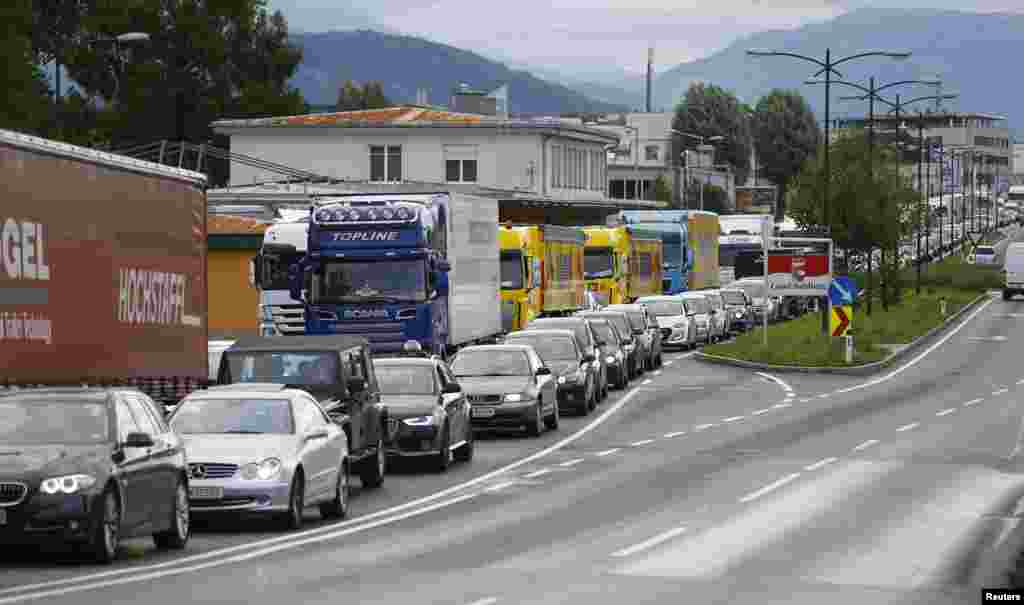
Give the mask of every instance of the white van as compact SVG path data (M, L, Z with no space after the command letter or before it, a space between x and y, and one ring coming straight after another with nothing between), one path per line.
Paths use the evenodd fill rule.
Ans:
M1004 267L1004 276L1003 299L1008 300L1013 296L1017 294L1024 294L1024 243L1011 243L1006 250L1006 257Z

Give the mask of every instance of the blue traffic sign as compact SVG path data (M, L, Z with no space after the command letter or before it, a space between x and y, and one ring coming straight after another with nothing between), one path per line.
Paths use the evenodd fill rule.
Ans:
M837 276L832 279L829 289L829 295L832 306L846 306L853 305L855 300L857 291L855 283L849 277L841 276Z

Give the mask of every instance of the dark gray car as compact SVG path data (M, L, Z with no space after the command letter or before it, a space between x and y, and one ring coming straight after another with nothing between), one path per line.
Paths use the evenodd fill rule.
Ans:
M589 323L584 319L577 317L553 317L536 319L531 322L523 329L527 331L538 329L563 329L573 331L582 350L593 354L596 358L591 364L596 372L599 380L598 385L598 401L603 401L608 397L609 385L608 370L600 349L597 343L597 339Z
M605 310L624 312L627 316L634 335L638 341L641 352L641 371L654 369L662 366L662 354L661 331L655 319L644 305L636 304L619 304L607 306Z
M637 341L627 315L622 312L603 309L599 311L579 311L573 315L588 318L600 318L605 319L614 324L621 338L620 344L626 357L627 380L631 380L640 374L640 360L641 356Z
M620 389L625 389L628 385L630 378L628 367L628 356L624 349L625 337L621 335L615 324L608 319L599 317L586 317L585 321L589 322L597 338L597 342L607 369L610 383Z
M572 410L581 415L588 415L596 406L598 393L598 383L597 370L594 365L595 357L592 353L583 351L577 344L573 332L566 330L537 330L511 332L505 339L506 344L525 344L533 347L556 376L558 400L561 411Z

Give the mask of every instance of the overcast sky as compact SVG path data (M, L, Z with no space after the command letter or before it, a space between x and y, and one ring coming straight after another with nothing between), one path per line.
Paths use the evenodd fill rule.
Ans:
M268 0L271 7L282 11L293 28L311 32L362 27L385 29L420 36L476 52L495 59L573 70L582 76L597 66L612 66L639 73L646 62L647 46L655 46L655 65L659 70L712 54L743 35L769 29L793 29L809 22L826 20L857 7L868 5L969 10L980 12L1024 12L1024 0L833 0L521 0L500 3L477 0L389 0L375 4L348 0Z

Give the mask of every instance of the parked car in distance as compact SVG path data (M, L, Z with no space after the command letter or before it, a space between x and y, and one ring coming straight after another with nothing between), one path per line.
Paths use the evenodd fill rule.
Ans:
M661 332L654 318L643 304L632 304L623 304L611 305L605 310L622 312L626 314L634 335L638 342L638 347L640 351L640 366L642 370L652 370L662 366L662 353Z
M615 324L607 319L598 317L586 317L595 333L603 357L609 372L609 379L615 388L622 389L627 387L630 379L628 371L628 356L624 349L624 338L618 330Z
M760 324L766 313L770 323L778 319L778 303L775 297L766 297L766 287L763 278L744 278L730 283L730 288L739 288L743 290L751 300L752 304L753 318L756 323Z
M385 446L388 455L398 457L432 456L438 471L445 471L453 460L471 461L474 450L473 433L470 416L470 405L457 380L441 358L397 358L377 357L374 362L382 403L388 410L389 436Z
M694 323L697 341L707 344L711 343L713 339L712 328L711 324L712 310L709 301L701 294L694 292L686 292L676 295L684 304L688 315Z
M627 380L631 380L640 374L641 356L638 340L634 333L628 318L624 312L610 311L605 308L598 311L578 311L573 315L586 318L604 318L614 325L621 339L620 344L626 357Z
M719 289L708 289L699 291L699 294L703 295L708 302L711 310L710 315L709 322L711 330L712 340L721 340L729 337L729 322L725 312L725 305Z
M139 390L112 388L39 388L0 395L0 449L5 451L0 471L0 543L7 545L56 541L81 544L94 559L105 564L115 559L121 539L151 535L159 548L184 549L190 535L189 484L184 440L168 428L157 405Z
M725 306L725 312L729 322L729 330L734 333L739 333L749 330L753 325L753 319L750 300L742 288L729 288L727 287L720 290Z
M595 359L591 364L596 371L599 382L599 394L598 401L603 401L607 398L609 389L608 371L595 335L590 325L585 319L577 317L553 317L534 319L523 330L546 329L564 329L573 331L579 345L584 352L589 352L594 355Z
M696 343L695 326L688 316L683 302L675 295L658 295L639 298L635 303L646 307L655 320L661 333L662 347L687 348Z
M506 345L480 345L465 347L457 352L450 367L470 401L473 426L483 428L523 427L530 436L540 436L546 428L554 430L559 427L559 413L557 399L557 382L551 371L532 347L527 345L510 344Z
M331 420L314 398L304 391L277 384L248 383L214 387L194 392L184 398L169 418L169 425L185 439L189 455L189 499L194 514L222 513L264 515L279 519L288 529L299 529L303 523L303 511L307 506L318 505L324 518L344 518L348 510L350 468L347 436L340 426Z
M552 369L557 381L557 396L560 412L574 411L580 415L587 415L596 407L598 395L598 376L593 364L594 354L578 348L573 332L566 330L543 330L538 329L512 332L505 337L505 344L522 344L532 346L547 366Z

